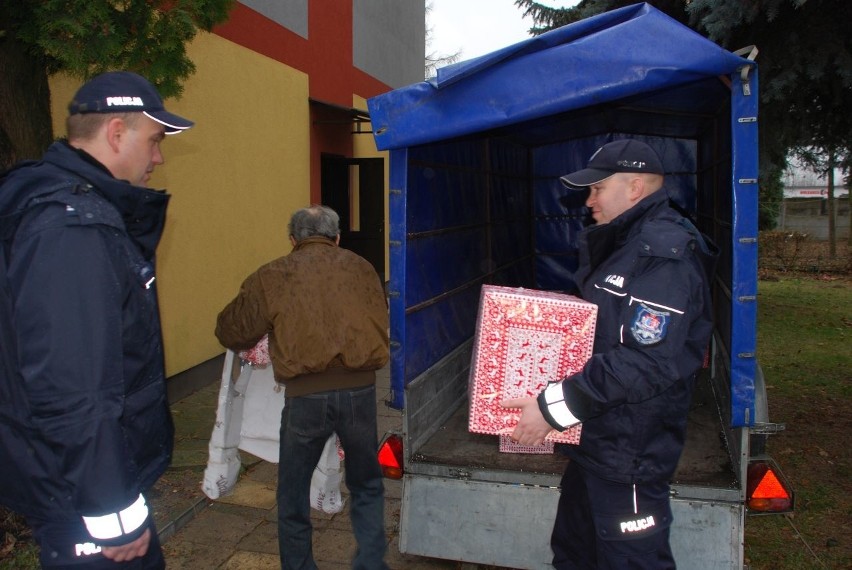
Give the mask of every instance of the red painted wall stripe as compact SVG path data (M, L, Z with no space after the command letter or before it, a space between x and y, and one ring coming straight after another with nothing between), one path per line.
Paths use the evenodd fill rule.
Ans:
M352 65L352 3L309 0L308 40L302 37L240 3L235 4L228 21L212 30L219 36L306 73L309 77L309 93L311 98L351 108L353 93L366 98L388 91L390 87Z

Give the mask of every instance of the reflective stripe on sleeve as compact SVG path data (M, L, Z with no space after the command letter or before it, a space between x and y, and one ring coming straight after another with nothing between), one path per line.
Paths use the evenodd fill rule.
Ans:
M103 540L113 539L134 532L144 524L148 517L149 511L144 498L141 494L133 504L119 512L96 517L82 517L88 531L93 538Z
M568 407L565 401L562 387L561 383L551 383L543 392L547 410L555 421L561 426L563 430L580 423L579 419L575 417Z

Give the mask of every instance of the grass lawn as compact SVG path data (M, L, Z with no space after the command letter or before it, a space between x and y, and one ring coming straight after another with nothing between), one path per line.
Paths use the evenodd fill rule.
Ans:
M786 430L769 439L768 451L778 462L796 491L796 510L791 516L750 516L746 523L746 563L754 570L852 569L852 472L849 440L852 436L852 283L849 279L809 277L780 277L760 281L758 303L758 356L766 377L771 421L786 424Z

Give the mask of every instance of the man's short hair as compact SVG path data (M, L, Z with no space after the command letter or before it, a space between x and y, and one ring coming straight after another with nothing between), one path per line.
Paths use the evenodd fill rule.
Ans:
M124 112L120 113L95 113L77 114L68 116L66 120L66 127L67 135L70 140L92 140L101 126L114 118L121 118L129 128L134 128L139 119L143 114L139 112Z
M310 237L317 236L322 236L331 239L335 239L339 234L339 216L334 210L326 206L318 205L314 205L309 207L300 209L293 214L289 223L288 228L289 234L298 242Z

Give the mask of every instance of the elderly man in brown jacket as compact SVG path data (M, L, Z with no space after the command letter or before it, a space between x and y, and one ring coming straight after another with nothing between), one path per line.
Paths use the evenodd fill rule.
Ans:
M353 564L353 569L385 569L384 556L386 549L383 515L384 494L381 470L376 459L377 441L375 371L388 361L388 320L387 305L381 281L371 264L351 251L339 247L339 216L326 206L313 206L294 212L288 228L294 251L259 268L245 280L236 298L224 308L217 319L216 336L225 347L235 350L250 349L268 332L269 350L276 380L285 386L286 398L281 420L278 489L278 534L282 570L316 570L312 553L309 497L311 477L328 436L337 431L345 455L345 481L351 495L351 520L358 547Z

